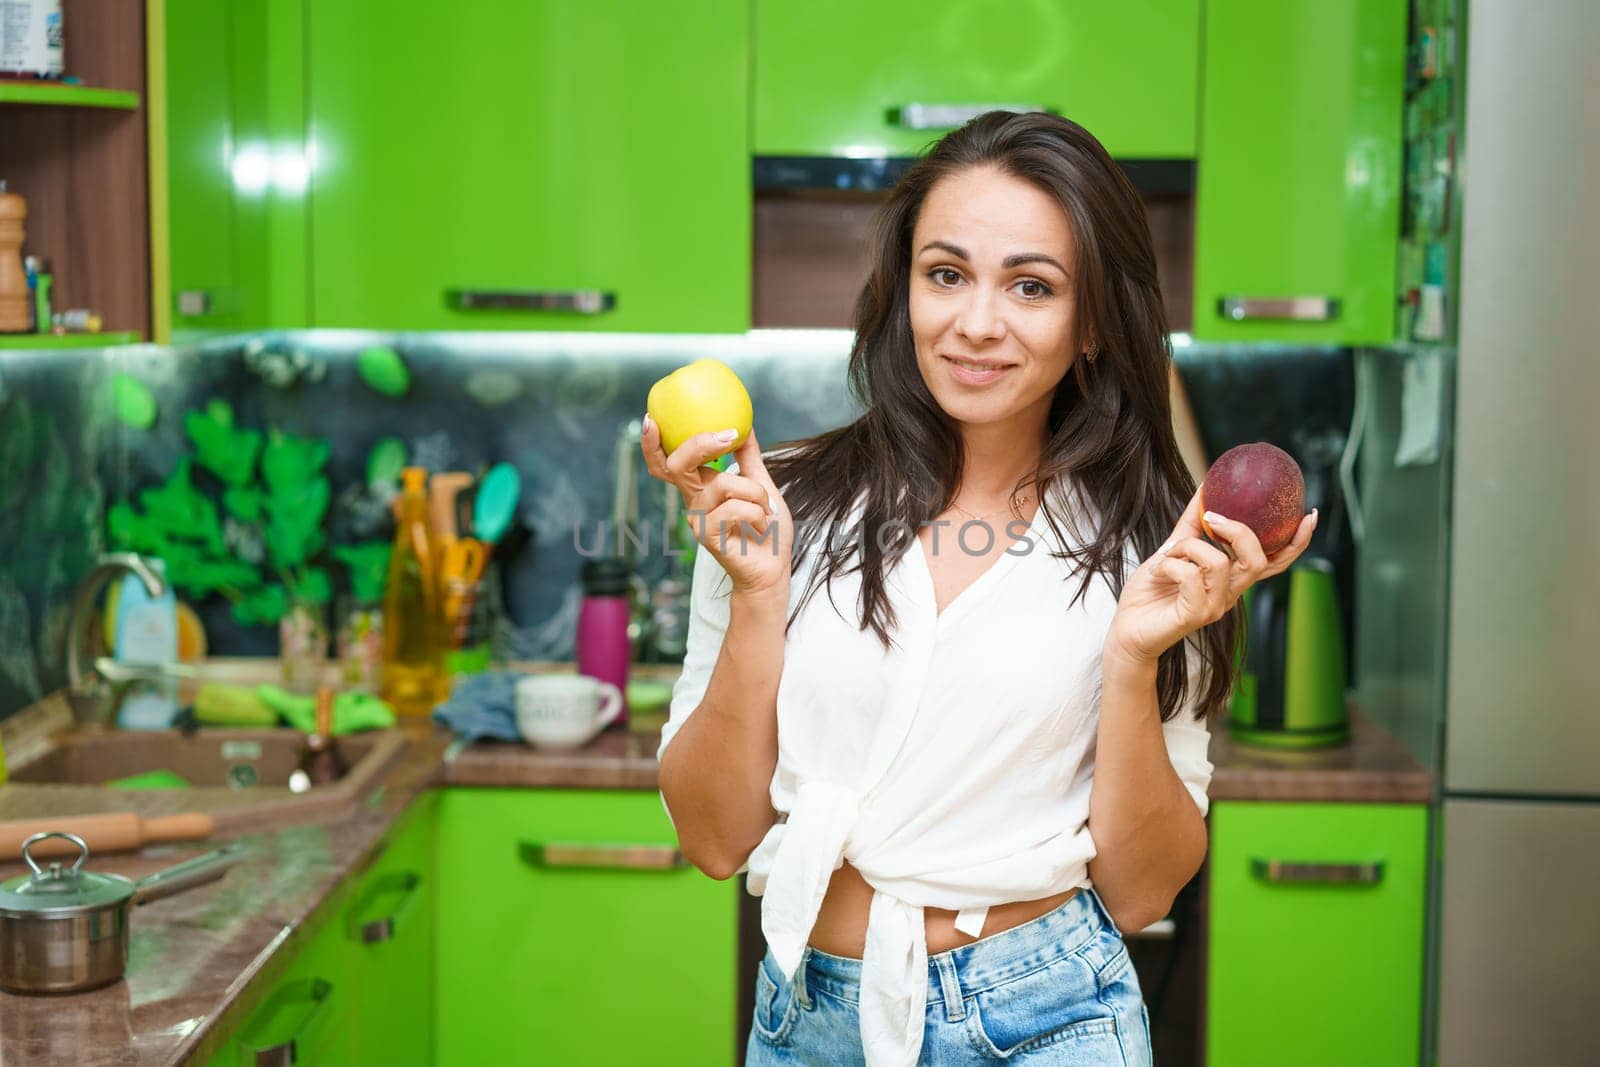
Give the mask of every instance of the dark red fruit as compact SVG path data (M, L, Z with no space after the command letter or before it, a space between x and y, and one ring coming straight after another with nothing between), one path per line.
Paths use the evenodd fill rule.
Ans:
M1265 553L1271 555L1291 542L1304 515L1304 483L1301 470L1290 455L1269 443L1255 442L1234 447L1221 455L1209 468L1202 483L1201 496L1204 509L1244 524L1255 533ZM1216 537L1202 519L1207 535Z

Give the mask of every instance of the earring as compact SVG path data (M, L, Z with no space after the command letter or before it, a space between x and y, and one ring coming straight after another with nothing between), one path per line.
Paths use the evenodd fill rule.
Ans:
M1091 344L1085 353L1087 360L1092 363L1095 359L1098 353L1098 347L1097 343L1091 343Z

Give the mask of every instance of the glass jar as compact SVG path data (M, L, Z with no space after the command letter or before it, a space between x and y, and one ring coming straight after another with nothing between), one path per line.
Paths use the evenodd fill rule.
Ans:
M297 693L313 693L322 683L329 653L329 634L326 605L305 601L292 601L279 623L280 661L284 688Z

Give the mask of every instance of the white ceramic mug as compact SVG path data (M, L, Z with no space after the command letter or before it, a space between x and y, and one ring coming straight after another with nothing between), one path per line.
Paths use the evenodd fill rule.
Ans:
M533 675L520 679L515 686L516 715L519 731L527 743L541 748L570 749L582 747L619 716L623 709L623 695L616 685L584 675Z

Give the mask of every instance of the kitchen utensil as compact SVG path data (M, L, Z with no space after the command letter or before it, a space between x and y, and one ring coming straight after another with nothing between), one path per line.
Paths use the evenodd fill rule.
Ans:
M1306 748L1343 743L1348 737L1344 648L1335 576L1331 564L1322 558L1304 556L1286 572L1258 583L1246 591L1247 649L1230 711L1230 732L1241 741L1281 748Z
M441 565L441 592L445 625L450 639L449 648L455 649L461 648L470 628L470 622L481 588L481 580L488 558L488 546L474 538L463 538L446 544Z
M529 676L518 680L515 687L516 715L519 731L525 740L536 747L568 750L582 747L621 715L624 707L623 694L617 686L588 676L567 674Z
M102 987L122 977L127 963L130 908L221 878L242 855L245 846L236 843L204 854L136 881L117 875L82 870L91 850L81 836L58 830L30 835L20 849L32 872L0 883L0 987L10 992L29 994L74 992ZM42 869L34 853L39 847L61 841L77 851L77 858L67 870L55 861Z
M488 558L488 551L484 542L473 537L465 537L446 543L443 547L443 558L441 566L441 580L446 583L457 581L475 584L481 577Z
M23 842L41 832L58 831L72 834L85 841L97 852L133 851L147 844L180 841L204 840L216 832L215 821L211 815L201 812L191 812L148 818L131 812L12 820L0 822L0 863L20 858ZM35 855L43 858L72 855L73 845L54 839L34 848Z
M476 537L491 545L499 541L513 520L520 497L521 481L519 471L509 463L502 462L494 465L484 476L477 487L473 507L473 530Z
M429 517L431 529L440 544L448 544L460 535L457 519L456 496L474 482L470 473L450 471L433 474L428 478Z
M313 731L307 735L294 772L289 777L289 789L295 793L304 793L314 785L338 780L346 774L350 766L334 737L334 700L332 688L323 686L317 692Z

